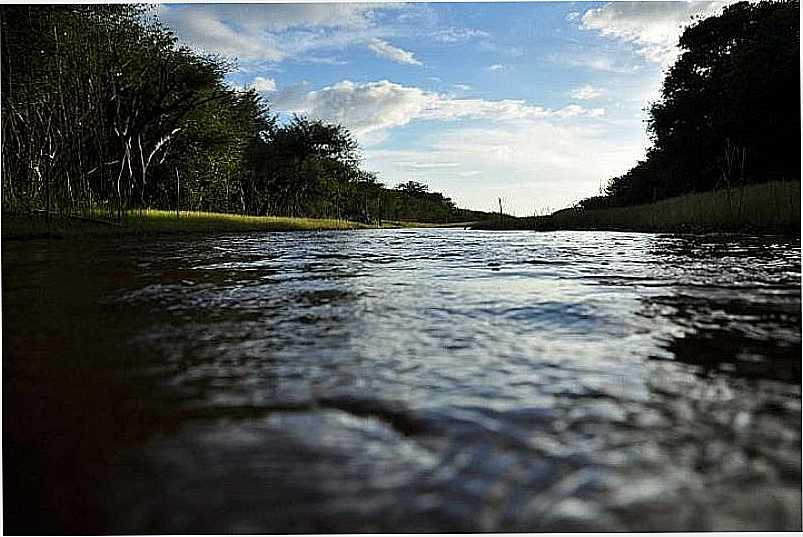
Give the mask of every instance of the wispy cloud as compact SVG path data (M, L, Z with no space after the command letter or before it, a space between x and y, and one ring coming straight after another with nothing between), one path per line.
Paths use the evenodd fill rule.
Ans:
M397 167L413 170L430 170L447 169L458 168L461 166L459 162L433 162L411 161L401 161L399 162L393 162Z
M335 57L324 57L310 56L308 55L304 57L299 59L302 63L321 64L330 65L345 65L349 63L349 61L339 59Z
M584 100L590 100L598 98L604 94L603 90L599 89L588 84L583 86L572 89L569 94L573 99Z
M479 43L479 47L483 50L515 58L522 57L525 53L524 48L520 46L503 45L489 40L484 40Z
M550 55L549 60L558 64L571 67L578 67L607 73L624 74L631 74L637 71L641 70L642 66L638 63L634 63L609 55L604 55L593 52L564 52Z
M405 64L422 65L422 63L415 58L413 53L394 46L380 39L373 39L368 46L373 52L379 56L384 57L396 62Z
M490 71L495 72L501 71L506 69L506 66L502 64L493 64L489 66L486 68Z
M446 43L461 43L472 39L483 38L489 38L490 34L482 30L467 28L463 28L449 27L451 28L442 29L437 31L432 34L432 38L438 41Z

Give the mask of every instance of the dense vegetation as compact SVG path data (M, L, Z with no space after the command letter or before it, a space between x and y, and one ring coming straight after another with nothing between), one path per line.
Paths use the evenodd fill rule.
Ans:
M741 2L727 7L722 14L698 21L684 31L679 41L682 53L665 76L660 99L651 106L647 123L652 145L645 158L623 176L612 178L601 196L585 199L578 204L585 209L636 205L689 193L777 180L800 181L799 0L782 0L756 3Z
M158 22L152 7L140 5L83 5L75 6L3 6L0 10L2 21L2 205L4 213L82 215L122 221L126 211L148 208L348 219L377 224L383 220L453 221L476 219L475 212L459 210L451 200L412 181L393 189L386 188L375 175L360 168L359 147L346 128L300 117L281 123L263 98L253 90L236 90L225 84L225 76L234 66L222 58L202 55L178 44L177 37Z

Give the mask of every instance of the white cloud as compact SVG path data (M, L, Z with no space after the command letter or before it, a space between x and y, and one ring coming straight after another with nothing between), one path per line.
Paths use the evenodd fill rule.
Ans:
M426 170L445 169L458 168L462 165L458 162L432 162L410 161L400 161L393 164L398 167L413 170Z
M200 50L236 57L245 61L258 61L279 62L289 58L304 58L309 51L336 48L357 44L366 44L385 33L375 22L376 14L380 11L401 8L400 4L383 3L371 4L343 3L326 3L322 4L219 4L159 5L158 12L160 20L177 32L182 42Z
M423 65L420 61L416 60L413 53L404 50L394 46L383 40L376 38L370 42L368 46L373 52L379 56L384 57L396 62L415 65Z
M601 96L605 93L600 89L587 84L583 86L576 88L570 91L570 95L573 99L584 100L591 100Z
M676 45L684 27L690 24L694 16L709 16L717 13L731 1L709 1L611 2L599 8L587 10L583 15L581 29L599 31L604 36L634 44L638 53L650 61L663 65L672 64L678 53Z
M275 92L277 88L274 80L270 78L256 77L252 83L252 87L258 92Z
M581 15L582 14L576 11L573 11L568 13L566 17L566 21L571 22L573 22L579 19Z
M179 30L183 41L197 48L207 51L220 53L227 56L237 56L249 59L276 61L281 60L287 55L279 49L270 35L256 35L237 31L237 29L216 17L214 13L201 10L191 12L176 8L163 7L160 11L160 18L166 21L168 25Z
M579 105L571 104L554 112L557 117L563 117L567 118L572 117L580 117L584 116L589 117L601 117L605 115L605 108L599 108L587 109Z
M446 43L455 43L464 42L476 38L490 38L490 33L481 30L466 28L457 28L451 27L434 32L432 36L435 40Z
M407 87L385 81L359 84L349 81L343 81L334 85L317 90L300 93L294 87L279 93L273 101L275 108L280 111L302 113L328 121L341 124L349 128L358 135L391 127L404 125L413 119L421 115L431 99L430 94L414 87Z
M469 85L463 84L453 84L453 87L462 91L467 91L472 89L473 88Z
M375 9L383 9L385 6L356 3L286 3L282 4L272 3L270 4L202 4L180 5L160 5L159 11L160 17L168 21L185 21L190 18L199 17L224 21L229 25L240 28L247 32L274 32L303 27L329 27L358 28L371 26Z
M505 69L505 66L501 64L493 64L487 67L487 69L491 71L500 71Z
M345 65L349 63L349 61L340 59L333 57L326 57L306 56L299 60L305 63L319 64L334 65Z
M607 73L624 74L631 74L641 69L640 65L627 62L613 57L609 55L570 53L557 53L550 56L550 61L563 65L574 67L579 67Z
M406 86L385 80L367 83L357 83L347 80L318 90L303 92L297 86L278 92L272 101L276 111L302 113L331 122L342 124L359 136L365 134L405 125L414 120L432 120L448 121L462 119L480 119L498 122L543 119L598 118L606 114L603 108L588 109L574 104L558 109L550 109L526 103L522 100L502 100L460 99L410 86Z

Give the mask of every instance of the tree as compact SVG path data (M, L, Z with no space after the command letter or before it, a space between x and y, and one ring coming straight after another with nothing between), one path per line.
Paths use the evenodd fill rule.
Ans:
M360 169L360 148L347 128L300 116L281 124L266 102L254 90L242 91L229 87L223 78L234 64L178 46L176 36L158 22L151 7L139 5L90 5L82 6L5 6L0 10L2 29L2 142L3 210L79 213L121 220L126 210L149 207L298 216L323 216L377 222L393 211L410 219L448 219L454 210L451 200L429 190L425 184L409 181L396 190L387 190L375 174Z
M660 100L651 107L648 125L656 151L672 164L673 179L679 183L668 191L675 193L692 190L707 190L739 178L749 182L765 181L782 177L799 179L800 167L799 141L800 131L799 83L799 4L797 0L776 2L740 3L729 6L719 15L702 20L685 30L679 41L682 53L665 78ZM745 153L745 166L736 173L725 165L732 147Z
M358 171L359 153L357 143L346 129L339 125L328 124L301 116L296 116L285 125L274 126L267 132L265 140L256 146L252 161L254 168L254 190L257 197L257 214L281 214L293 216L307 214L321 195L334 193L336 198L342 195L342 190Z
M409 180L408 182L402 183L397 186L397 190L401 191L414 196L418 195L422 195L428 191L428 186L424 184L415 181Z
M715 188L781 179L800 180L799 21L799 0L782 0L777 2L739 3L726 7L722 14L698 21L684 31L679 41L681 55L665 76L660 99L649 108L648 128L653 144L646 157L627 173L610 181L606 191L613 205L627 205L652 201L689 192L710 190Z
M69 212L80 206L116 205L117 214L129 206L150 206L163 190L151 178L166 159L171 145L185 127L186 117L207 103L224 98L231 93L222 84L227 65L216 58L204 57L176 45L176 37L157 22L148 6L103 6L5 6L2 11L3 63L4 177L9 178L4 186L4 202L13 204L24 199L24 205Z

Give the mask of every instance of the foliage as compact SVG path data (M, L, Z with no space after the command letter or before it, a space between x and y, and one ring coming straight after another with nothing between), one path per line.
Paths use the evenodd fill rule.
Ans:
M653 141L646 157L627 173L610 181L605 192L609 205L630 205L653 201L685 193L781 179L800 180L799 0L755 3L742 2L726 7L722 14L698 21L683 32L679 42L682 53L666 74L660 99L649 108L648 130ZM601 203L597 200L581 202L581 206Z
M3 211L16 213L77 214L121 221L128 210L149 208L349 219L375 224L385 220L453 221L464 214L447 198L412 180L398 189L386 189L376 175L361 169L359 146L346 128L299 116L281 124L265 100L252 90L234 90L225 83L225 76L233 66L219 57L201 55L179 44L176 36L158 22L151 7L141 5L19 6L2 7L2 133Z

